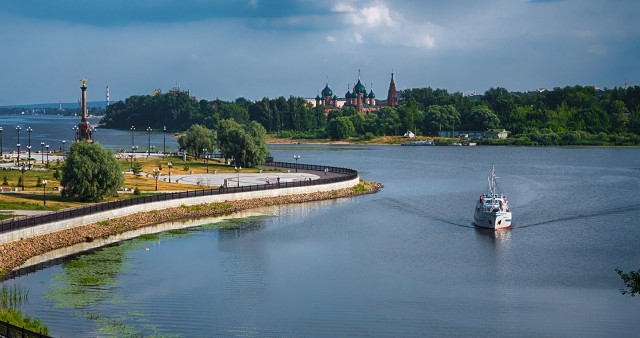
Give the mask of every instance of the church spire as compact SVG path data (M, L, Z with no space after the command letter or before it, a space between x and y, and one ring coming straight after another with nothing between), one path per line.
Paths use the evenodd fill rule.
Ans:
M394 74L392 71L391 76L391 80L388 92L387 103L388 107L394 107L398 105L398 100L396 87L394 79Z

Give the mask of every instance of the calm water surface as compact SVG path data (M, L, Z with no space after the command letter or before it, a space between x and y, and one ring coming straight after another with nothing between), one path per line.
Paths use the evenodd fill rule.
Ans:
M41 142L49 145L52 151L56 149L61 150L64 146L66 150L75 138L75 132L72 128L80 122L80 118L54 115L0 115L0 124L3 128L2 137L4 152L16 151L18 140L17 126L21 126L20 137L21 150L26 151L29 144L29 135L26 130L29 126L33 130L30 136L31 140L32 152L36 152L42 149ZM177 139L172 137L171 133L163 134L160 129L149 133L145 131L148 126L135 126L137 130L133 131L133 145L138 147L136 151L146 151L153 145L153 151L162 151L166 146L166 151L178 151ZM93 135L94 140L112 151L118 151L122 149L131 150L132 142L132 131L124 131L98 128ZM100 120L96 118L88 118L89 123L93 126L98 126Z
M182 235L164 235L153 241L131 241L77 258L89 262L83 271L58 265L4 282L19 285L29 290L29 304L22 310L43 320L53 336L167 335L192 336L235 335L260 336L519 336L634 337L640 329L640 299L620 295L622 282L613 269L619 267L627 271L640 269L640 198L640 149L474 147L321 146L271 146L275 160L291 161L293 154L301 154L300 162L350 167L359 170L362 178L383 183L385 188L377 194L348 199L279 207L269 210L274 217L249 220L242 230L218 230L202 226ZM495 162L501 185L505 188L515 217L512 229L495 233L476 230L471 224L476 199L485 187L491 162Z

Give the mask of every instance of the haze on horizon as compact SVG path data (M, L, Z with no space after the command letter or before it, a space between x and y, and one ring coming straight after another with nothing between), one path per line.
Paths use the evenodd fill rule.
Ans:
M349 85L353 86L360 69L362 81L384 100L393 70L398 89L431 87L447 89L451 92L482 92L491 87L504 87L513 92L580 84L610 88L623 86L626 79L640 85L640 68L637 63L640 52L640 2L629 0L490 0L481 2L468 0L437 1L403 0L395 1L309 0L228 0L214 1L188 0L159 2L154 0L86 2L81 0L53 1L22 0L0 3L0 41L3 51L0 55L0 106L57 102L76 102L80 95L80 78L87 78L88 101L105 100L105 87L109 85L111 100L122 100L132 95L148 95L158 88L166 92L177 84L198 98L232 100L240 96L254 101L266 97L290 96L313 97L324 87L326 80L337 96L343 96Z

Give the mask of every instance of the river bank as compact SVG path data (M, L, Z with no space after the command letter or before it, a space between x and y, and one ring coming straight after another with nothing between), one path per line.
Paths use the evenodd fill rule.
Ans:
M362 181L354 187L330 191L233 201L218 203L210 203L191 206L184 206L139 213L49 234L0 245L0 276L20 266L30 258L61 248L84 242L90 242L95 239L105 237L164 222L183 219L224 215L253 208L332 199L375 193L382 187L381 183Z

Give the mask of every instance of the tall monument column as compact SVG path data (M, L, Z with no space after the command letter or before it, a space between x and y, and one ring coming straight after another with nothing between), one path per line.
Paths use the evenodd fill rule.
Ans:
M93 142L92 138L91 127L87 119L86 94L86 79L81 79L82 85L81 89L82 91L82 101L81 105L82 115L81 122L77 125L78 129L76 141L84 140L88 142Z
M83 86L81 87L82 93L82 100L81 109L82 117L81 121L86 121L86 110L87 112L86 103L86 90L87 88L84 82L83 81Z

